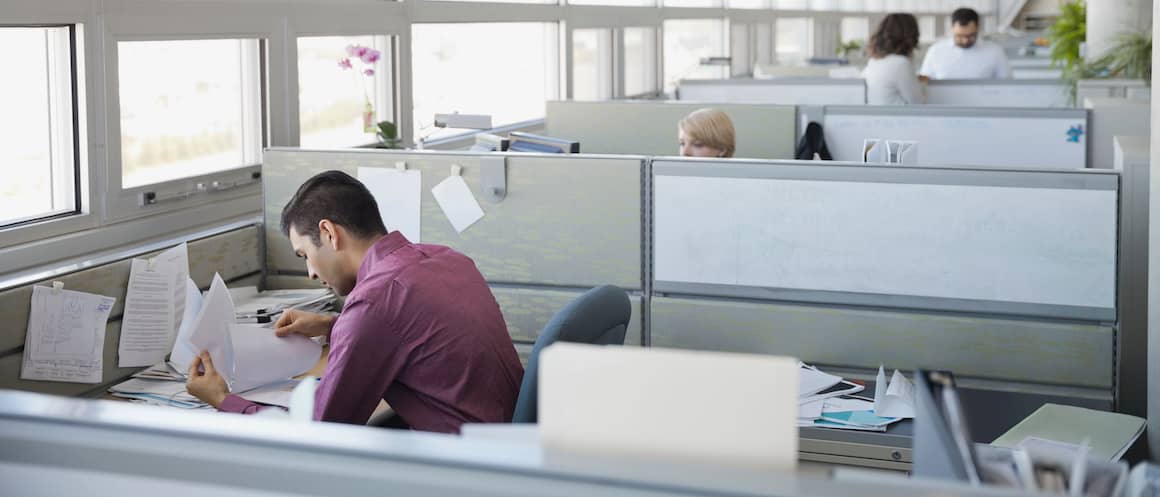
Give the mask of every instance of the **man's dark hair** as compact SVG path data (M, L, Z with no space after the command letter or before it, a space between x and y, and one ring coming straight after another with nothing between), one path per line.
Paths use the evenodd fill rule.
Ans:
M959 8L952 13L952 23L957 25L966 26L972 23L979 24L979 15L975 10L968 8Z
M319 221L326 219L343 227L359 238L367 238L387 232L381 217L374 197L362 183L343 171L332 170L317 174L302 184L283 209L281 217L281 232L288 237L292 226L300 235L309 236L315 246L320 246Z
M908 13L892 13L883 18L876 31L870 38L868 49L869 56L880 58L894 54L910 57L919 42L919 29L916 17Z

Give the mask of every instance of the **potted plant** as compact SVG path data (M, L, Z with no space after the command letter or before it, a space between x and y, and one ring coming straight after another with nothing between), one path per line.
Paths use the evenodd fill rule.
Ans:
M400 140L397 133L397 126L390 121L383 120L377 123L377 128L376 135L380 142L376 144L376 148L395 149L402 148Z

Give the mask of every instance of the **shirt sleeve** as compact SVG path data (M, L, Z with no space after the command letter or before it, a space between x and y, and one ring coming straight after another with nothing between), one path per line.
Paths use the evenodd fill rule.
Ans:
M321 421L360 424L365 424L373 413L388 386L396 380L403 368L410 351L394 328L394 324L383 316L393 317L391 291L393 284L386 295L373 301L357 299L348 302L332 331L327 366L316 391L314 419Z
M243 414L253 414L264 408L271 407L249 401L237 395L230 394L223 400L218 408L219 411Z
M913 66L909 60L905 60L899 65L903 66L897 71L898 77L897 83L901 98L908 104L920 104L925 102L922 92L923 88L913 70Z
M937 55L938 47L937 43L931 45L927 50L924 56L923 62L919 71L919 75L926 76L935 80L935 64L934 60Z

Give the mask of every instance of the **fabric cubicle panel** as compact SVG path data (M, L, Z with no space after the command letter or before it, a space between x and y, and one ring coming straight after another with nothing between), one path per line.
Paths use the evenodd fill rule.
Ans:
M823 77L817 78L745 79L710 80L682 80L677 90L678 100L692 102L760 103L788 105L865 105L867 100L865 80L861 79L838 79Z
M1050 109L986 108L923 106L825 106L822 120L827 145L835 161L862 162L865 139L908 140L918 141L916 165L945 166L976 166L1013 169L1080 169L1088 167L1087 152L1089 122L1087 109Z
M0 292L0 315L6 316L6 324L0 331L0 387L64 395L83 395L87 393L100 394L109 386L141 368L117 368L117 354L123 309L132 256L122 260L82 270ZM49 286L53 280L63 282L66 289L103 295L116 298L106 329L103 362L103 384L87 384L20 380L20 375L32 290L35 285ZM255 225L188 242L190 276L200 288L208 288L216 271L232 286L257 285L260 278L261 264L259 230ZM134 255L136 257L149 257L161 251Z
M471 257L489 282L516 341L532 341L555 312L588 288L609 283L638 294L643 288L641 258L643 157L556 156L507 154L507 196L497 203L481 195L479 159L503 154L365 150L331 151L290 149L267 150L263 171L268 282L283 286L315 284L299 278L305 271L302 260L296 257L279 229L281 209L303 181L324 170L337 169L356 176L359 167L393 168L401 161L409 169L422 171L421 242L447 245ZM448 176L452 164L462 166L462 174L486 215L463 233L455 233L429 190ZM642 331L640 299L634 296L634 327L627 335L626 342L639 344Z
M1004 80L932 80L927 84L926 95L926 103L930 105L942 105L963 107L1068 108L1072 107L1067 84L1059 79L1037 78L1017 78Z
M1108 172L876 167L799 162L665 160L652 162L651 200L653 298L650 302L650 342L653 346L790 354L818 364L874 370L880 362L891 368L943 367L971 379L1033 390L1047 385L1111 403L1116 385L1118 246L1119 176ZM856 209L836 208L831 201L836 191L863 207ZM682 222L703 227L694 238L679 229ZM694 210L686 205L690 191L706 200ZM700 264L682 264L683 258L696 256Z
M788 105L762 104L694 103L670 101L612 101L592 102L570 101L551 101L547 104L545 125L547 135L579 141L581 152L588 154L630 154L660 156L678 156L677 127L679 120L692 111L706 107L713 107L728 114L736 131L736 158L792 159L796 143L796 107Z
M1039 322L1029 320L973 317L877 310L847 309L801 305L655 296L651 301L651 342L652 346L792 355L811 363L875 369L880 363L891 369L911 370L917 367L947 369L965 377L1032 382L1107 390L1113 386L1113 328L1091 324Z

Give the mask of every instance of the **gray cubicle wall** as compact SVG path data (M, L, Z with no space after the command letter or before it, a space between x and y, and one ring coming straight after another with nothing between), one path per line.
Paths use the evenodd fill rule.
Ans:
M1114 136L1128 136L1149 135L1151 123L1151 100L1145 100L1109 97L1087 97L1080 103L1084 108L1089 110L1091 127L1089 136L1090 166L1094 168L1114 169Z
M119 382L141 368L117 368L117 355L123 309L132 257L148 257L160 252L160 247L142 247L83 265L63 269L50 278L43 277L0 291L0 315L5 318L0 331L0 389L17 389L71 396L103 394L108 386ZM101 384L89 384L20 380L20 373L33 285L49 286L52 281L61 281L67 289L103 295L117 298L106 329L103 350L103 377ZM191 236L188 247L191 277L200 288L208 288L215 272L220 273L224 280L232 286L257 285L261 276L260 231L254 222L242 225L229 226Z
M669 159L653 161L651 344L656 346L794 355L808 362L869 372L880 366L907 370L919 367L951 369L974 387L1088 399L1111 409L1116 387L1117 312L1119 175L1112 172L879 167L782 161L705 162ZM851 209L825 200L836 195L860 205ZM694 265L680 261L692 253L712 255ZM685 197L693 192L708 199L692 208ZM697 226L688 233L680 232L682 222Z
M556 137L579 140L582 153L607 154L633 154L663 156L678 154L677 133L677 122L690 112L708 106L720 109L729 115L736 130L736 157L771 159L792 159L796 140L796 108L792 106L765 104L693 103L663 101L611 101L597 102L553 101L547 103L546 118L546 134Z
M507 196L497 202L484 197L480 182L480 161L484 158L506 157L501 154L367 150L326 151L276 148L266 151L263 169L268 279L304 275L303 262L295 256L278 227L281 209L302 182L323 170L338 169L355 176L359 167L394 168L399 161L422 173L421 242L448 245L471 257L488 280L508 322L509 332L517 342L533 342L552 315L584 290L602 284L614 284L634 293L633 315L626 343L641 344L643 330L642 211L644 157L614 157L520 154L506 155ZM455 232L429 191L448 176L452 165L462 166L462 174L485 213L485 217L462 233Z
M944 166L982 166L1002 168L1056 168L1079 169L1087 167L1088 113L1087 109L1047 109L977 108L922 106L825 106L822 118L827 144L835 160L860 162L865 139L871 138L918 141L918 164Z
M1072 108L1067 85L1059 79L1042 78L1038 79L978 80L931 80L927 86L927 104L966 107L988 107L1047 108Z
M677 97L679 101L698 102L759 103L790 105L859 105L866 104L866 85L863 79L842 79L797 77L798 78L760 79L688 80L681 80L677 89Z

